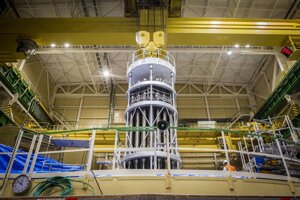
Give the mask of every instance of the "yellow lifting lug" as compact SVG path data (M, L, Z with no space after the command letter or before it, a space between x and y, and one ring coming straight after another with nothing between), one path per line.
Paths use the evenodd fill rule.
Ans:
M140 46L138 47L144 48L149 44L150 40L150 33L146 31L140 31L136 33L136 43Z
M166 33L162 31L157 31L153 33L153 40L155 44L158 48L165 48L166 46Z
M147 51L152 52L156 51L159 48L165 48L166 46L166 33L162 31L157 31L153 33L152 41L150 37L150 32L144 31L140 31L136 33L136 39L137 45L141 48L145 48Z

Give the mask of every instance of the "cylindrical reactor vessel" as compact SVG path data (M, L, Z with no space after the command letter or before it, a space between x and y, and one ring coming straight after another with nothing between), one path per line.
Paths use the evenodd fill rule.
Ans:
M128 105L125 113L126 125L129 127L155 127L160 120L164 120L168 122L170 127L177 125L176 93L174 87L176 75L174 58L167 51L160 49L154 52L148 52L144 49L140 49L129 58L127 69L127 73L129 86L127 91ZM123 167L127 169L163 169L167 168L168 154L169 149L170 169L178 169L180 166L180 159L177 148L177 133L176 129L168 129L164 131L156 130L149 131L145 130L140 131L136 130L128 131L126 134L125 147L131 150L124 152L123 163Z

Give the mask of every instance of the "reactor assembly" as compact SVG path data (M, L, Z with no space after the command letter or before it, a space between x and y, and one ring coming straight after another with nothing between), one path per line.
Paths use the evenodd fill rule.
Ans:
M171 128L177 126L176 92L174 88L176 76L175 61L172 55L161 47L165 37L165 33L161 31L153 33L153 41L149 41L149 33L144 31L137 32L137 43L142 47L138 50L129 58L127 67L128 87L127 95L128 103L125 115L126 123L127 127L158 127L154 130L131 130L126 133L125 147L130 150L124 152L123 161L123 168L128 169L178 169L180 166L180 159L177 148L177 130Z

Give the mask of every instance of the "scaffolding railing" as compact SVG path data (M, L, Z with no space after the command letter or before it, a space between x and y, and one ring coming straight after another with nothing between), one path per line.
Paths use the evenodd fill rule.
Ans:
M33 178L47 177L52 176L51 170L35 172L35 167L38 155L42 155L48 158L57 155L71 153L75 153L78 161L78 153L81 152L85 154L85 159L82 159L82 167L79 171L61 172L55 172L56 175L73 176L91 176L93 159L96 154L112 152L113 157L110 157L110 162L104 163L110 166L111 170L102 170L95 173L97 175L110 173L116 175L123 169L123 157L126 152L138 151L149 152L158 152L166 148L170 148L165 152L172 152L172 148L177 148L179 152L190 152L193 159L197 159L200 161L196 164L201 170L201 163L208 162L214 163L214 170L205 171L207 176L216 176L221 174L226 177L231 176L238 178L240 174L243 178L252 177L286 180L291 180L300 182L300 176L299 141L293 141L299 133L299 129L290 124L288 116L283 116L262 120L255 120L248 131L243 131L228 129L209 129L197 128L169 127L173 129L191 131L205 131L218 133L220 140L215 138L216 142L220 141L217 148L193 148L181 146L175 147L171 144L162 146L156 146L149 148L129 148L124 145L126 131L156 131L158 127L127 127L93 128L74 130L64 130L49 133L48 144L41 148L44 135L39 133L34 134L28 149L22 152L19 151L21 141L24 136L24 129L20 129L14 148L12 152L1 152L0 156L5 155L10 155L10 160L5 173L0 174L4 186L9 178L14 177L18 174L11 174L13 164L17 155L28 155L22 172ZM48 148L54 139L62 138L67 141L77 137L68 137L72 134L78 133L88 134L87 140L88 146L80 147L68 147L57 150ZM99 147L94 143L98 137L102 137L99 133L104 131L108 131L113 132L114 140L114 147ZM228 171L221 173L223 169L221 163L227 159L229 168L234 165L237 171ZM213 157L210 161L201 159L201 153L212 153ZM175 174L181 173L180 170L169 169L165 169L166 173ZM230 144L228 138L235 136L237 142L234 144ZM204 172L193 171L189 173L203 174ZM50 164L43 162L43 165ZM190 169L186 167L183 169Z

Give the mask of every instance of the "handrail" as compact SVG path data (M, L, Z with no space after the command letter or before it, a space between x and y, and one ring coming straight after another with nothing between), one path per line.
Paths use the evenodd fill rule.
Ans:
M129 57L127 64L127 70L131 64L132 65L135 61L147 58L157 58L162 59L168 62L174 67L175 67L175 60L172 54L167 51L162 49L158 49L154 51L148 51L145 49L140 49L136 51Z

